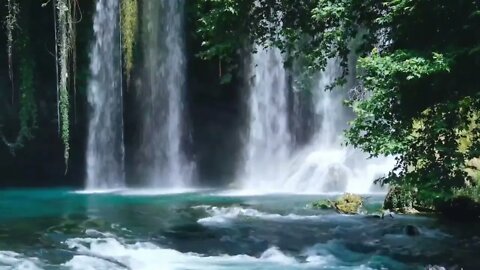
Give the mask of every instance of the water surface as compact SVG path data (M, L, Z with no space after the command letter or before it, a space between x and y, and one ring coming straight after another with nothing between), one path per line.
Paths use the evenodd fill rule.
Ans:
M480 269L480 234L474 225L455 224L429 217L397 216L393 218L380 219L363 215L353 216L339 215L331 211L311 209L307 204L327 195L287 195L237 196L233 193L209 190L185 193L144 191L119 191L108 193L83 194L65 190L11 190L0 192L0 269L190 269L421 269L431 264L468 269ZM382 198L378 195L368 198L368 208L372 211L380 207ZM415 237L407 236L404 232L407 225L419 227L420 235Z

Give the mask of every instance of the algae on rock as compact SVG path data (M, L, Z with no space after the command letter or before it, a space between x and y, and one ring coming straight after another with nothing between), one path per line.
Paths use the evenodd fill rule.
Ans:
M360 211L363 205L363 199L361 196L349 193L346 193L346 194L339 198L334 202L334 206L337 211L338 212L342 214L358 214Z

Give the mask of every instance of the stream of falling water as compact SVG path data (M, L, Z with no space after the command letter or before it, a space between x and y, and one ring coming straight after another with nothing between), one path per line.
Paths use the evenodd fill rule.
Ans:
M195 165L188 161L182 149L182 142L184 126L183 104L185 83L186 64L184 34L184 10L185 0L148 0L143 2L143 10L142 43L144 55L144 63L142 77L142 85L139 96L142 113L141 143L138 156L139 166L147 186L167 188L187 187L191 184Z
M248 112L250 120L249 132L244 155L245 156L244 169L240 173L243 180L242 184L242 188L251 189L255 188L260 182L264 182L267 179L278 179L289 156L291 139L288 130L287 85L286 71L283 67L283 63L282 56L279 50L275 48L265 49L257 46L257 52L253 54L252 58L250 80L250 89L248 107Z
M335 59L329 60L326 69L318 75L312 91L313 135L309 141L295 149L288 126L289 115L287 95L286 73L283 67L282 55L274 50L260 51L254 54L251 69L253 81L250 85L249 112L249 137L245 144L244 167L239 183L242 188L256 193L285 192L306 193L339 192L369 193L373 191L373 181L382 176L393 168L394 162L393 158L386 158L368 159L367 155L358 150L343 146L343 133L351 116L343 102L346 96L346 89L334 89L330 91L325 89L342 73L339 64ZM296 119L293 121L305 121L308 119Z
M350 113L343 103L348 89L352 84L353 78L348 78L348 82L344 87L327 90L327 88L341 73L340 63L335 59L330 59L327 64L326 69L318 75L312 92L314 134L309 143L299 149L291 158L285 170L286 174L280 183L281 189L302 192L351 192L364 194L374 191L373 181L382 176L392 169L394 165L394 158L384 158L368 159L367 155L359 150L344 146L344 140L343 133L352 117Z
M125 185L124 174L123 115L121 60L121 55L119 25L119 5L117 0L97 0L94 20L94 35L95 39L90 56L91 60L90 67L91 76L88 89L88 100L90 107L90 116L87 152L87 174L86 189L109 189L122 187Z

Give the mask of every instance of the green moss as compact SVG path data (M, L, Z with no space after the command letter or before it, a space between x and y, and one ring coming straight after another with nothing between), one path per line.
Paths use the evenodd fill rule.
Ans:
M137 31L138 21L138 6L136 0L122 0L121 5L121 19L122 41L122 45L124 61L124 65L128 83L129 81L130 74L133 68L133 55L135 43L135 39Z
M8 141L6 137L1 134L3 141L9 148L9 149L13 155L17 149L23 147L27 141L33 138L34 131L37 127L37 105L35 99L34 72L34 60L31 54L30 47L30 37L24 34L19 36L18 44L19 56L18 65L19 69L19 88L18 86L19 94L19 105L18 116L20 129L16 137L12 142Z
M60 130L61 138L64 145L64 158L66 167L66 171L68 171L68 165L70 150L70 121L69 114L70 104L68 91L70 58L73 38L72 38L74 34L72 26L73 22L72 13L72 0L59 0L56 4L55 8L57 9L57 27L58 39L56 40L58 49L58 55L57 64L59 68L59 78L58 82L59 100L58 99Z
M353 194L348 193L339 198L334 202L334 206L337 211L338 212L344 214L357 214L361 211L360 210L363 205L363 199L361 196Z
M330 209L334 208L334 202L333 202L329 200L320 200L312 203L312 208L317 209L321 209L325 210L326 209Z

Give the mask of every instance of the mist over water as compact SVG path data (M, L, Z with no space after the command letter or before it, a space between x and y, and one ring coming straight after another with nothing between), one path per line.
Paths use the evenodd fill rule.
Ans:
M88 88L88 100L90 108L90 115L87 154L87 174L86 189L111 189L125 186L124 171L123 117L121 48L120 44L119 21L119 11L118 0L98 0L96 6L94 20L94 40L90 57L90 71L91 75Z

